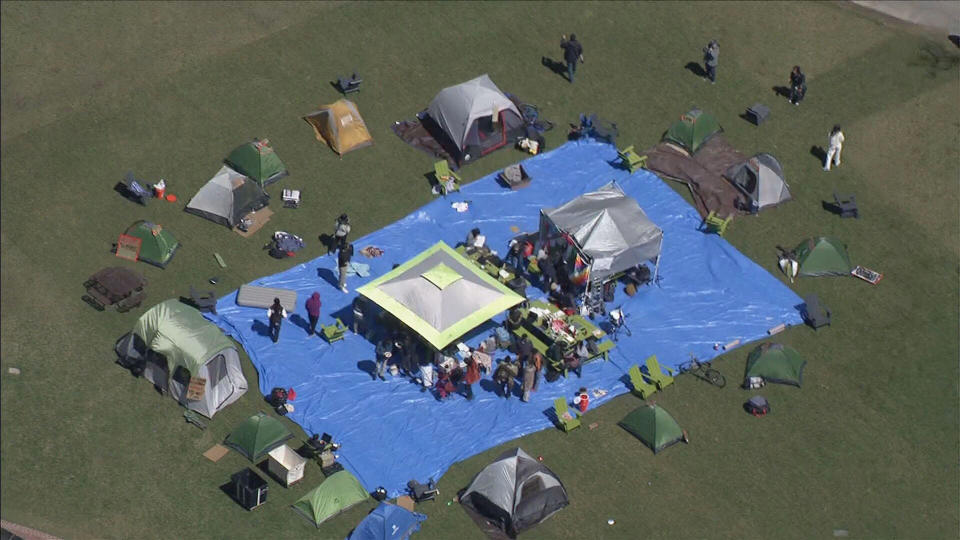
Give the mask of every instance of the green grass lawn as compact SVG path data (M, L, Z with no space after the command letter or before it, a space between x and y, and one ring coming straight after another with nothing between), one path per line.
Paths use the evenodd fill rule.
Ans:
M737 389L748 348L726 354L715 363L731 383L722 390L685 378L656 397L690 433L691 442L655 456L615 423L641 402L628 394L587 413L585 424L599 422L597 430L541 431L458 463L440 480L441 498L419 508L429 515L423 538L484 538L460 507L446 503L490 459L516 443L551 467L567 486L572 504L524 538L825 538L844 528L855 538L956 538L958 533L958 334L960 114L957 50L943 38L880 18L852 5L828 3L261 3L2 3L2 13L0 284L2 288L0 368L1 517L66 538L343 538L374 504L354 508L316 530L288 507L322 478L312 464L303 483L287 491L271 479L269 502L248 514L218 488L248 462L233 452L214 465L200 456L243 418L263 408L254 367L244 358L251 391L200 431L183 421L179 406L114 364L113 344L146 308L219 275L219 294L321 254L317 238L342 211L351 215L357 237L385 226L432 199L425 177L432 160L392 135L391 122L413 117L440 89L487 72L501 88L537 105L558 127L547 135L549 148L559 146L579 112L594 112L619 124L622 144L650 147L677 116L696 104L716 114L733 144L745 153L767 151L779 157L796 200L783 207L733 222L726 237L740 250L775 273L775 245L791 246L810 235L837 235L848 243L853 261L886 274L877 287L855 279L801 279L793 287L799 294L816 293L833 311L834 325L817 333L803 326L778 335L808 359L803 388L766 387L774 413L757 420L740 409L750 393ZM186 201L216 172L229 149L254 136L269 138L292 174L268 190L277 202L283 187L303 190L300 210L282 210L251 240L183 212ZM95 312L80 300L83 280L101 267L119 263L109 248L129 223L148 217L173 231L184 245L166 270L131 264L150 280L147 305L125 314ZM338 98L329 81L357 69L366 81L355 99L376 144L340 159L318 142L300 116ZM154 182L162 176L179 203L153 202L145 209L122 199L110 189L128 169ZM587 57L573 86L541 65L541 56L560 59L560 33L577 33ZM287 230L307 238L308 248L293 261L273 261L261 248L272 230ZM825 174L810 147L824 145L831 125L841 123L847 138L841 168ZM721 43L718 85L708 85L684 68L712 37ZM773 96L795 63L805 68L810 90L801 108ZM863 218L842 221L820 207L834 189L856 192ZM503 149L462 170L465 180L475 180L524 157ZM771 119L757 129L737 116L757 100L772 107ZM212 253L221 252L229 268L219 269Z

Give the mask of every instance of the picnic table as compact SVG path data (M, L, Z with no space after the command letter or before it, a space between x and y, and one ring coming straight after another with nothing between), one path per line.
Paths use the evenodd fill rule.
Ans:
M582 342L591 339L599 342L595 353L583 362L587 362L602 357L607 361L609 352L615 346L612 341L601 341L607 334L587 319L577 314L568 315L555 305L539 300L534 300L525 308L519 308L523 316L524 324L513 331L514 335L529 337L536 351L546 355L551 345L558 342L562 343L565 349L572 349ZM530 313L536 316L531 318Z
M483 270L489 275L504 284L508 284L518 277L515 273L509 270L506 264L497 265L487 259L490 255L495 255L488 247L484 246L479 248L461 245L455 248L455 251L469 260ZM528 286L530 284L524 280Z

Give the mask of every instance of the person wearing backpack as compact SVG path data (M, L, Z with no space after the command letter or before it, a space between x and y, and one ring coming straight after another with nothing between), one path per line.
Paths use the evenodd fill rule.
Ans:
M563 34L560 47L564 50L564 58L567 65L568 79L570 83L574 83L574 76L576 69L577 62L583 62L583 49L581 44L577 40L575 34L571 34L568 41L567 36Z
M287 313L281 304L279 298L274 298L273 304L268 308L267 313L269 324L270 336L274 344L278 342L281 324L283 319L287 317Z
M347 243L340 246L338 254L339 281L338 285L342 292L349 293L346 284L347 271L354 251L352 243Z
M344 213L339 216L335 223L335 231L333 235L333 240L328 250L328 254L332 254L337 248L342 249L347 242L347 235L351 232L351 227L348 214Z

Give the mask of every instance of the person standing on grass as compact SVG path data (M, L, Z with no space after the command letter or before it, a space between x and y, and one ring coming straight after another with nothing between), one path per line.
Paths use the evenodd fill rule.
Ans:
M840 166L841 162L841 158L842 146L845 139L840 125L835 125L829 135L827 156L823 169L825 171L830 171L832 165Z
M805 96L806 89L805 76L800 67L795 65L790 74L790 90L789 101L794 105L798 106Z
M582 45L578 42L575 34L571 34L568 41L567 36L563 34L560 47L564 50L564 58L567 65L568 79L570 83L573 83L577 64L579 62L583 62L583 50Z
M312 296L307 300L306 305L309 321L308 335L314 335L319 318L322 304L319 292L313 292Z
M345 213L339 216L335 223L335 228L332 245L329 247L328 254L332 254L335 250L340 249L347 243L347 236L350 232L351 228L348 215Z
M340 244L338 255L339 282L338 285L342 292L349 293L346 284L347 271L353 254L353 245L349 243Z
M719 46L717 40L711 40L706 47L703 48L704 58L704 65L708 80L713 84L715 84L716 78L716 71L719 53Z
M281 324L283 319L287 317L287 313L281 304L279 298L274 298L273 304L267 309L267 314L269 322L270 336L274 343L278 342Z

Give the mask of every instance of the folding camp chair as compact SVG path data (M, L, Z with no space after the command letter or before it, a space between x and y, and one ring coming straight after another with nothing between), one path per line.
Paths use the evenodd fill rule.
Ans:
M554 407L557 418L561 428L564 432L568 432L575 428L580 427L581 423L580 418L578 413L574 412L571 415L566 399L561 397L554 400Z
M435 500L439 494L439 490L431 477L427 484L422 484L415 480L410 480L407 485L415 502L419 503L428 500Z
M135 179L133 172L127 172L124 179L114 188L125 197L134 202L146 206L148 201L154 197L153 186L145 181Z
M328 342L331 343L344 339L347 331L347 328L338 317L333 325L321 325L323 335Z
M642 374L638 365L633 365L628 372L633 389L632 392L636 395L645 400L651 395L657 391L657 386L646 381Z
M711 210L703 221L702 228L708 232L716 232L720 237L724 236L727 227L733 218L733 214L724 219L719 217L715 211Z
M634 146L632 145L623 150L618 151L618 156L624 167L628 169L631 174L642 168L646 167L647 156L639 156L634 150Z
M355 92L360 92L360 84L364 81L359 77L355 71L350 78L339 77L337 82L338 90L345 95Z
M842 218L859 218L859 214L855 195L851 194L844 196L840 196L835 190L833 193L834 202L834 206L838 215Z
M449 168L449 164L445 159L434 163L434 175L438 185L439 193L445 196L451 192L459 191L462 180L460 176Z
M190 297L192 302L197 309L202 312L208 312L216 314L216 309L217 299L214 291L205 291L207 292L197 291L191 284L190 289Z
M652 355L646 359L646 364L648 372L648 376L655 384L658 389L662 390L674 382L674 378L672 375L672 370L667 369L667 374L662 370L657 359L656 355Z

